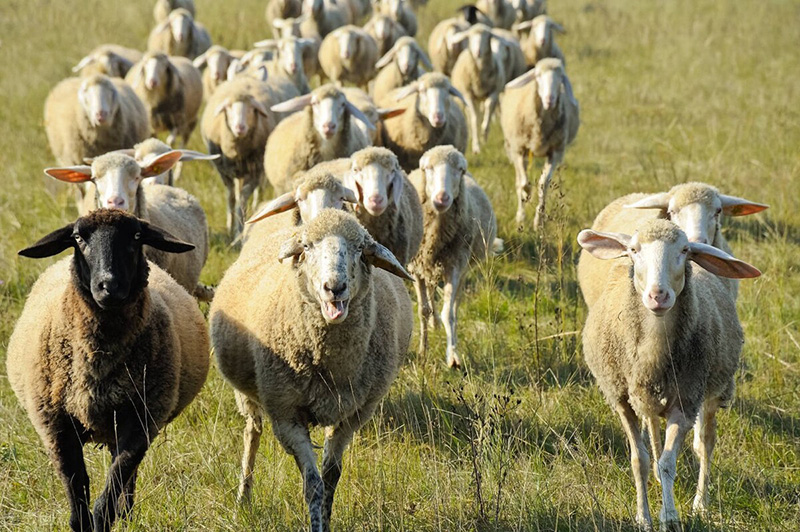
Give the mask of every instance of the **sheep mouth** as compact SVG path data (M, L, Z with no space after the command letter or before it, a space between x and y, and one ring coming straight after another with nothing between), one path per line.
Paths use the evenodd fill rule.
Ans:
M349 300L336 300L332 301L321 301L321 307L323 316L328 323L338 323L342 321L347 317L349 306Z

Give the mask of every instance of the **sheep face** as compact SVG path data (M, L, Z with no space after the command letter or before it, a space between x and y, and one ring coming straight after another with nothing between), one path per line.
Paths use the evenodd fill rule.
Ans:
M343 126L344 120L348 118L346 113L347 103L345 95L338 91L333 94L327 94L319 99L315 94L311 100L311 106L313 117L314 128L321 137L325 139L332 139Z
M158 53L153 55L146 60L142 67L142 73L144 86L149 91L155 91L165 84L169 73L170 65L168 58L165 54Z
M227 72L231 62L232 56L224 50L218 50L213 53L209 54L207 58L207 67L209 70L211 77L216 84L219 84L227 79Z
M451 206L460 193L467 168L466 159L453 148L449 148L450 153L444 157L440 157L438 151L436 154L426 153L420 161L420 167L425 177L425 188L426 198L430 199L432 207L440 214L446 212Z
M303 39L290 38L286 39L281 39L278 43L278 60L282 70L291 76L297 75L298 70L302 68L303 62L302 55L303 47L312 40L308 39Z
M375 35L379 41L384 41L389 37L391 26L389 19L385 16L379 16L375 18L374 27Z
M347 64L356 56L358 49L359 37L355 32L349 31L340 31L336 37L339 48L340 59Z
M407 76L416 70L419 62L419 56L416 47L410 43L398 49L396 56L396 61L398 69L403 76Z
M560 69L543 69L535 68L535 77L537 84L537 92L542 103L542 107L546 110L557 107L560 92L560 87L563 82L563 71Z
M552 38L552 32L551 25L546 17L541 19L536 20L532 27L531 35L537 48L543 48L551 42Z
M420 89L417 101L417 108L419 113L424 116L433 128L438 129L445 126L451 103L448 90L441 87L434 86Z
M278 34L281 39L291 37L301 37L300 26L303 18L289 18L287 19L274 19L273 22L274 34Z
M79 89L78 94L79 101L90 123L94 127L103 127L112 123L119 107L118 94L116 89L109 79L104 76L96 76L84 80Z
M341 191L336 191L325 188L316 189L307 191L298 188L295 195L297 208L299 209L301 220L306 223L314 219L326 208L341 210L344 208L344 202L352 198Z
M175 10L169 20L170 31L175 42L181 43L187 40L190 36L192 32L193 21L191 16L188 11L182 10L183 12Z
M375 161L360 167L354 162L351 170L344 178L346 186L355 192L359 203L371 216L379 216L385 212L389 205L398 203L402 194L404 184L402 172L396 160L390 161ZM389 162L388 168L385 162Z
M260 120L268 116L267 110L260 102L250 95L237 100L225 99L215 110L215 116L224 113L228 129L234 137L239 138L246 137L248 133L257 127Z
M468 48L473 58L476 62L479 62L483 56L490 53L490 42L492 35L487 29L483 31L471 31L468 37Z

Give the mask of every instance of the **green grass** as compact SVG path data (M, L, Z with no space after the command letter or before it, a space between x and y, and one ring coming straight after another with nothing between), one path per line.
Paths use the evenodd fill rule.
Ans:
M738 255L763 270L761 279L741 282L739 311L747 336L735 403L721 417L712 473L710 517L688 520L689 530L796 530L800 519L800 244L800 81L798 3L778 0L695 1L552 0L550 11L570 32L559 39L582 112L581 130L556 178L548 208L551 218L541 235L514 227L513 171L504 153L497 123L483 154L469 157L471 170L493 200L508 252L471 273L461 307L461 351L466 362L466 376L445 370L443 333L434 333L428 359L411 354L381 409L356 438L347 454L332 523L337 530L631 530L636 503L625 439L616 416L604 403L583 362L579 334L586 312L575 282L576 235L610 199L632 191L659 191L688 180L708 181L727 192L772 205L763 215L727 221L724 231ZM4 0L0 6L0 168L0 419L0 530L65 530L68 516L65 494L37 436L8 385L4 364L7 341L32 283L49 261L18 260L16 251L76 216L70 190L46 181L40 170L54 164L42 127L43 102L48 92L90 48L105 41L143 47L151 22L151 2ZM137 505L126 530L299 530L307 520L296 466L267 431L258 457L253 506L237 509L235 499L243 422L236 412L231 389L212 368L208 383L193 405L155 441L140 470ZM267 36L262 0L199 1L197 11L217 42L237 49ZM214 245L202 281L215 284L235 257L224 236L224 187L209 164L187 166L181 184L198 197L209 215ZM687 517L696 483L697 464L687 445L679 458L677 497L682 515ZM459 2L432 0L420 15L421 43L438 20L448 15ZM96 496L110 461L107 452L88 446L85 454ZM660 506L660 488L651 480L650 501L654 514ZM190 147L203 149L198 131ZM480 472L481 496L479 502L475 471Z

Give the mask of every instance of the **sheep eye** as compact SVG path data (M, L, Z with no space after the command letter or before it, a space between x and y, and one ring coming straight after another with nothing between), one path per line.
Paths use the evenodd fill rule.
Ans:
M637 254L637 250L633 248L629 248L629 250L628 250L630 254L635 255Z
M720 208L717 209L715 215L718 216L721 214L722 210L721 206Z
M668 210L667 214L669 218L670 218L674 217L676 213L672 210Z
M140 240L141 238L141 232L136 232L134 235L134 240Z
M689 248L688 247L684 247L681 252L683 254L687 254L689 252Z
M77 243L81 243L83 242L83 238L78 234L73 234L72 236Z
M303 248L306 252L307 251L310 249L310 245L306 244L303 244Z

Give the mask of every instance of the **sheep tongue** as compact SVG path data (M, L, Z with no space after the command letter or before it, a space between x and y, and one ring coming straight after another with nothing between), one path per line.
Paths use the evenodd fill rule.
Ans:
M325 302L324 307L325 312L330 319L333 320L337 319L343 315L345 311L345 302L341 301L332 301L330 302Z

